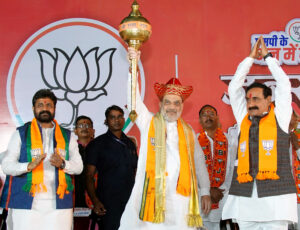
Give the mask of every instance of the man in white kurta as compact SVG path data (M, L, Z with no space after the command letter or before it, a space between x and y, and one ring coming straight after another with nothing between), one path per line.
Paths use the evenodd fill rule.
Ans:
M226 153L226 164L224 168L225 172L224 182L217 188L211 188L211 192L212 203L214 202L213 195L217 201L218 205L218 208L212 208L208 215L201 215L203 219L205 227L210 230L220 230L220 222L222 218L222 212L224 204L227 198L231 182L233 170L233 165L236 154L237 145L236 142L237 137L223 133L227 140L227 143L223 143L219 140L215 139L219 137L217 137L216 132L221 132L219 121L219 116L216 109L210 105L204 105L199 112L199 119L203 130L198 137L200 145L204 151L210 150L212 169L214 165L214 160L215 154L221 154L223 157L224 152L216 151L215 148L216 144L223 145L227 146ZM202 147L201 144L203 138L203 134L209 142L209 146L204 145L205 140ZM210 175L210 180L214 180L213 176L214 174ZM217 170L221 170L218 167ZM218 178L214 179L218 181ZM212 191L213 189L217 191Z
M50 119L49 127L44 127L43 122L38 121L42 135L43 151L47 156L41 160L43 160L44 177L43 178L47 191L45 192L36 193L33 199L32 208L30 209L8 209L7 226L8 230L42 230L70 230L72 226L73 211L72 208L64 209L56 209L56 196L55 173L55 168L54 164L59 165L63 165L63 171L67 174L78 174L82 171L83 166L75 136L71 134L69 145L69 159L67 160L59 161L59 159L54 159L54 134L55 124L51 119L51 115L55 116L53 110L47 108L51 102L51 98L38 98L35 104L40 103L43 111L50 111L48 114L43 112L41 116L44 119ZM18 130L13 133L7 149L7 153L2 163L2 167L5 174L16 177L17 176L23 176L31 170L29 165L33 162L27 162L21 163L19 160L21 148L21 140L19 131ZM54 110L55 112L55 102L54 104ZM39 116L38 112L36 115Z
M223 209L222 218L225 219L234 219L238 222L240 229L247 229L251 230L260 229L287 229L288 222L297 222L297 207L296 194L291 192L287 194L261 197L258 197L257 188L257 182L255 178L251 197L233 195L229 195ZM288 77L280 67L278 61L269 54L267 50L262 37L261 36L255 45L250 54L239 66L228 88L232 109L240 130L240 126L250 107L248 107L248 103L252 103L255 98L258 102L259 99L252 95L247 93L247 102L243 85L247 75L254 61L260 54L259 47L261 43L261 55L264 57L269 69L276 81L275 96L275 102L276 106L274 110L277 121L280 129L287 134L292 113L291 100L291 86ZM238 160L235 161L235 166L238 166ZM255 111L255 104L250 106L254 107L253 111ZM234 176L232 180L238 180ZM262 113L267 114L268 110Z
M148 135L149 128L153 115L148 110L142 101L137 89L136 104L136 111L138 115L136 122L141 134L141 144L137 171L135 183L132 192L121 219L120 230L157 230L161 229L168 230L179 230L196 229L194 228L189 228L187 224L187 218L189 206L189 201L190 197L183 196L177 193L176 189L179 175L180 163L178 143L177 119L180 117L181 111L183 105L176 105L176 103L181 103L182 99L178 95L170 94L164 95L170 100L171 111L160 111L165 112L166 138L166 172L165 211L165 221L162 223L155 223L143 221L139 218L139 214L141 207L142 196L144 184L146 164ZM205 212L208 212L210 207L209 188L209 179L204 160L203 153L194 135L195 145L194 156L197 178L198 176L199 192L202 197L203 205L205 209ZM178 117L170 121L166 120L169 117ZM131 106L131 97L128 101L129 109ZM181 108L176 111L176 106Z

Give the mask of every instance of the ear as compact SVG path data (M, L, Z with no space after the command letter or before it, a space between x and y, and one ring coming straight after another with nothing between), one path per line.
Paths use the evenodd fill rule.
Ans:
M162 105L162 101L160 101L159 103L159 107L161 110Z
M221 129L222 127L222 125L219 119L219 116L217 114L217 120L218 126L217 127Z
M108 125L107 120L105 119L104 123L107 127Z
M74 130L75 135L79 136L78 135L78 131L76 127Z
M268 105L269 107L272 102L272 96L269 96L265 99L267 99Z

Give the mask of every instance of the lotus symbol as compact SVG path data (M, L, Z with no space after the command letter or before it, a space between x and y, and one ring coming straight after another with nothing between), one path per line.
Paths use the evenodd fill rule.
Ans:
M83 101L93 101L103 95L108 95L105 87L108 83L112 74L112 59L116 48L109 48L98 55L99 47L92 48L84 54L79 47L77 47L69 57L62 49L54 48L54 56L51 52L42 49L38 49L38 53L41 61L41 73L42 79L46 86L52 90L60 101L67 101L72 105L73 111L72 117L69 123L61 124L66 127L72 125L77 117L79 105Z

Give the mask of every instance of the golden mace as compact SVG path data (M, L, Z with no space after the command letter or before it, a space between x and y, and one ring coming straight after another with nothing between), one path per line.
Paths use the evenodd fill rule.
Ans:
M134 0L132 6L132 10L129 15L129 16L123 19L119 27L119 33L122 39L127 43L129 47L132 47L137 50L141 47L142 43L147 41L151 34L151 26L147 19L142 16L139 10L139 6L136 0ZM132 122L135 122L137 115L136 110L135 112L136 106L136 98L137 64L137 59L135 58L130 60L131 78L131 110L129 116Z

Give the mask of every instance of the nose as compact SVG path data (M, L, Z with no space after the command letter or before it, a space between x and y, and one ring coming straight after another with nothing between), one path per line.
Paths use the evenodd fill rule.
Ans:
M253 101L250 97L247 101L247 103L248 107L252 107L254 104L253 105Z

